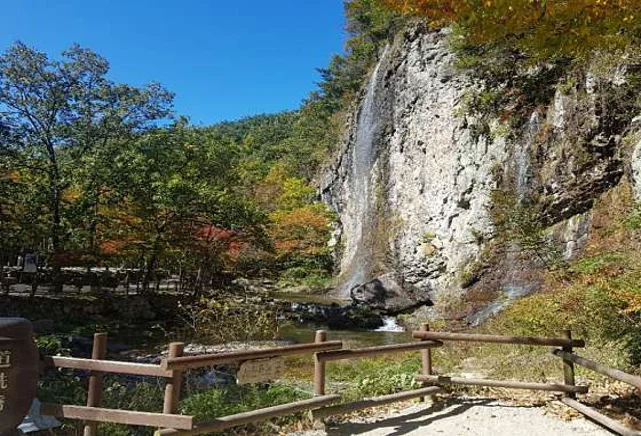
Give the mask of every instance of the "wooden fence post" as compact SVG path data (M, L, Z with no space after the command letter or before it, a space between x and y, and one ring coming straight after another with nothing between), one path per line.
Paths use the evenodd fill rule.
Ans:
M575 384L575 374L574 363L563 359L564 380L564 384L574 386ZM571 330L564 330L562 333L562 337L566 339L571 339ZM565 346L561 348L566 352L572 353L574 349L570 346ZM576 398L576 394L571 392L565 394L565 396L572 398Z
M182 370L172 370L172 377L167 379L165 389L163 413L168 414L176 414L178 410L178 406L183 376ZM176 342L169 345L168 357L171 358L183 356L184 348L184 343Z
M314 396L320 396L325 395L325 362L318 358L318 353L314 353ZM327 336L325 331L321 330L316 331L315 339L315 343L321 343L327 341Z
M432 367L431 350L430 348L421 351L421 359L422 363L421 368L421 375L432 375ZM428 323L422 323L420 329L422 331L429 331L430 329ZM422 397L423 402L427 401L428 398L433 401L433 395L428 397ZM424 387L428 385L428 383L423 383ZM421 339L421 341L425 341L425 339Z
M92 371L89 380L87 406L90 407L100 407L102 398L102 389L103 373ZM107 342L107 333L95 333L94 338L92 352L92 359L97 360L102 360L106 358ZM96 436L98 433L98 424L94 422L86 424L84 428L84 436Z

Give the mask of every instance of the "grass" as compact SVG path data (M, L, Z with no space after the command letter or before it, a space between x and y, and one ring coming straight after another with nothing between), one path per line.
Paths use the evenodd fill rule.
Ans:
M327 378L330 393L337 393L342 395L342 401L347 402L414 389L420 387L420 383L414 382L414 377L420 370L420 360L417 353L405 353L405 354L368 359L360 359L331 362L327 364Z
M208 389L188 396L181 401L180 414L195 416L196 422L301 400L311 398L312 394L311 390L287 383L241 385L233 385ZM164 383L160 381L142 381L126 380L121 377L107 377L104 382L102 407L127 410L161 413L163 408ZM84 405L87 397L86 385L87 380L65 372L46 379L39 384L38 398L44 402L75 405ZM114 424L100 424L99 428L100 434L123 436L145 436L154 434L154 428L129 426ZM221 434L273 434L273 428L263 422L238 428ZM57 434L82 434L83 422L64 419L63 427L57 430ZM278 418L272 422L279 426L286 426L298 422L306 422L306 417L304 413Z
M164 392L164 384L158 380L153 382L128 380L122 377L108 377L103 380L103 394L102 407L109 408L150 412L162 413ZM50 402L71 405L85 405L87 394L87 379L79 377L70 371L63 371L49 374L39 382L37 398L43 402ZM116 424L99 424L100 434L122 436L141 436L153 434L154 429L142 427L127 426ZM57 434L71 435L82 434L83 422L72 420L63 420L63 427L57 430Z
M313 393L295 386L282 383L242 386L235 385L224 388L214 388L188 397L181 402L181 413L194 416L197 421L208 420L223 416L230 415L311 398ZM226 434L235 434L239 431L243 434L273 434L273 428L264 423L251 424L235 430L231 430ZM305 413L299 413L294 415L278 418L273 421L278 426L290 425L295 422L305 420Z

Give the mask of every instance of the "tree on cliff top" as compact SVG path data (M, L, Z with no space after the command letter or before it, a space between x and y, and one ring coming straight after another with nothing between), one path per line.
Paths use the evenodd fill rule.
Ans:
M456 25L463 29L468 43L476 45L493 45L506 46L522 52L535 61L561 57L586 58L596 50L610 50L623 48L638 40L641 33L641 0L433 0L382 0L395 10L427 17L434 27Z

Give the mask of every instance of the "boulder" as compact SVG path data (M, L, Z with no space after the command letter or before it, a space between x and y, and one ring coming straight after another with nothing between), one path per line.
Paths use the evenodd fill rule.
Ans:
M402 284L402 280L394 274L391 273L379 276L372 280L354 288L350 291L351 297L355 304L362 304L373 310L379 311L381 313L393 315L410 311L425 305L432 305L431 300L421 293L416 291L411 285L406 284Z

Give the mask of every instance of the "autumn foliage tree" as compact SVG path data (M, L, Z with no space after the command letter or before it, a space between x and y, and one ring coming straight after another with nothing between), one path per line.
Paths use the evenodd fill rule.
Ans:
M625 48L638 41L641 34L641 1L636 0L454 0L382 0L393 9L428 18L434 27L450 26L454 25L462 28L467 42L476 45L501 45L520 51L533 60L542 60L560 57L587 58L597 50L612 50Z
M172 126L148 132L137 140L122 146L114 161L104 162L111 167L113 179L109 186L113 200L98 210L104 218L104 229L100 232L103 250L110 251L112 255L127 254L132 265L142 264L144 272L142 280L144 292L155 277L157 269L162 266L187 273L196 272L200 278L218 272L219 258L223 251L231 248L229 237L239 234L239 228L251 235L261 221L261 214L233 188L237 185L234 167L236 149L180 122Z
M317 203L299 207L289 210L278 211L272 214L273 225L271 227L270 233L273 239L275 251L278 255L290 262L302 261L305 257L318 260L317 265L322 267L328 253L327 244L331 230L331 216L325 205Z
M328 241L330 237L331 229L332 215L326 205L315 201L315 190L302 178L291 175L283 165L274 165L265 178L255 189L254 196L257 203L270 212L268 230L279 267L284 269L299 268L310 273L319 272L327 274L331 263Z

